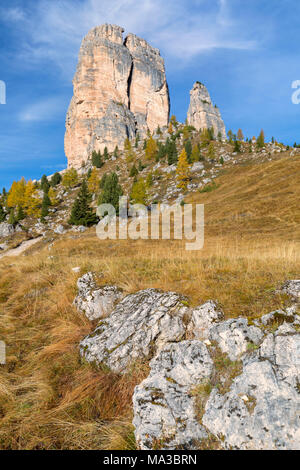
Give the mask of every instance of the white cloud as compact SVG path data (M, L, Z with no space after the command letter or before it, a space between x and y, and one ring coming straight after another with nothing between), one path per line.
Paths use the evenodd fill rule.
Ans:
M239 24L239 20L235 20L229 6L229 0L138 0L83 0L62 0L58 2L47 0L37 0L33 10L27 13L19 9L6 9L4 17L6 21L18 23L18 31L22 31L22 59L25 63L38 64L43 60L50 60L59 66L69 80L74 71L77 56L81 40L91 27L107 22L118 24L124 27L127 32L133 32L144 37L155 46L163 50L163 54L184 62L202 52L217 48L238 49L250 49L255 47L252 28Z
M60 115L66 111L65 98L50 97L34 103L24 108L19 114L19 120L23 122L32 122L51 121L56 119Z

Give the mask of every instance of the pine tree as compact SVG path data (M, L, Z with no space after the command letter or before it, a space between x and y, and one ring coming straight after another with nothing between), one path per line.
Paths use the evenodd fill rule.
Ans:
M41 179L41 188L44 192L48 192L48 191L50 187L50 183L49 185L48 179L46 175L43 175Z
M97 168L101 168L104 164L103 159L102 161L102 156L100 151L93 151L92 154L92 165Z
M15 226L17 223L16 217L15 216L15 212L14 208L11 208L9 216L8 223Z
M56 172L52 177L50 181L50 185L53 187L54 187L61 183L62 179L62 177L60 173Z
M178 163L176 171L177 179L178 183L177 187L182 189L185 191L187 187L187 183L190 178L190 167L187 159L187 155L185 149L183 149L179 157Z
M104 160L108 160L109 159L109 155L107 147L104 148L104 153L103 154Z
M115 158L118 158L119 154L119 150L117 145L114 150L113 155Z
M93 210L90 206L90 201L91 197L89 193L86 180L84 179L82 183L77 197L73 205L70 218L68 222L71 225L75 225L77 226L82 225L88 227L94 225L98 222L98 218Z
M4 221L5 221L6 217L6 213L1 203L0 204L0 223Z
M138 172L138 170L135 165L136 164L134 164L131 169L130 172L129 176L132 177L133 177L137 176Z
M188 162L191 163L192 159L191 160L192 152L192 144L190 140L187 140L184 146L187 156Z
M107 173L104 173L100 181L99 186L100 189L104 189L105 182L108 175Z
M241 145L239 141L235 138L234 141L234 152L241 153Z
M48 216L49 212L49 207L51 206L51 202L49 197L48 192L45 192L44 190L44 194L42 202L41 216L41 220L44 221L46 216Z
M142 160L139 160L138 165L138 171L140 172L144 170L144 167L141 161Z
M265 145L265 137L264 132L262 129L261 131L258 138L257 137L257 141L256 144L258 148L263 148Z
M168 159L168 164L171 165L176 164L178 160L178 154L175 140L172 139L168 141L167 146L167 150L166 148Z
M98 204L112 204L115 209L117 214L119 213L119 199L123 194L122 188L119 183L117 174L113 172L113 173L107 175L104 182L103 189L98 201Z
M16 220L19 222L25 219L26 216L22 207L20 205L18 208L17 217L16 215Z

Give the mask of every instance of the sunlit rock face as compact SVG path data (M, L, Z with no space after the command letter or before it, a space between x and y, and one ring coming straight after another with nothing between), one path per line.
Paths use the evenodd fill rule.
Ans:
M66 118L65 151L69 167L79 168L90 156L93 150L103 150L106 146L110 152L117 146L122 148L126 138L133 139L138 131L141 136L146 134L148 128L152 131L161 126L167 125L169 116L169 94L166 80L164 62L158 50L153 48L145 41L130 33L124 42L123 37L124 30L120 26L105 24L92 29L82 41L76 73L73 82L74 91Z

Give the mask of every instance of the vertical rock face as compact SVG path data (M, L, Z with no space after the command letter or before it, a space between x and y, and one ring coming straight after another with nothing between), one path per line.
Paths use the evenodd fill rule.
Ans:
M144 40L139 38L133 34L129 34L125 41L125 44L131 54L133 61L132 71L129 89L129 107L135 116L139 132L145 134L148 128L152 132L159 126L167 125L169 116L169 93L165 73L164 61L160 54L159 50L152 47Z
M226 139L226 133L225 126L220 113L219 109L215 106L213 104L207 89L204 85L197 81L190 92L190 105L188 110L187 119L188 123L193 126L198 130L203 129L213 128L215 136L221 135L222 140Z
M138 131L142 136L146 132L148 127L152 132L157 126L167 126L169 115L169 94L165 75L164 62L158 50L151 47L143 40L131 34L123 41L123 28L118 26L105 24L91 30L83 40L81 45L77 70L73 81L74 93L68 111L66 121L65 150L69 166L78 167L89 158L93 150L103 150L106 145L110 152L117 146L122 147L126 137L133 138Z

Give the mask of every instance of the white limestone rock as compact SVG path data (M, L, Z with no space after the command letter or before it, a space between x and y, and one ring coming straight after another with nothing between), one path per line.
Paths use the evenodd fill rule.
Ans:
M81 355L89 362L103 363L115 372L123 372L131 362L144 358L150 359L169 342L180 341L186 332L183 318L188 309L185 305L187 298L172 292L165 292L155 289L147 289L127 296L120 302L110 316L102 321L93 333L85 338L80 344Z
M274 334L269 334L264 340L260 348L253 354L244 358L244 365L242 374L235 378L228 393L221 395L215 387L212 392L206 404L205 411L202 422L210 432L219 437L221 445L226 449L257 450L300 450L300 396L299 392L300 376L300 334L295 331L279 330ZM247 403L242 397L248 397Z
M228 354L230 360L235 361L239 359L243 353L247 351L249 344L259 345L264 335L264 334L257 326L249 326L246 318L239 318L235 319L230 319L215 325L209 330L209 340L217 342L222 352Z
M161 351L150 363L151 371L149 376L139 385L135 388L133 400L135 435L138 446L143 450L150 450L154 448L167 449L197 449L201 440L207 437L205 429L196 419L194 398L191 393L192 388L203 381L210 378L213 368L213 362L205 345L199 341L183 341L179 343L168 344Z
M110 314L118 301L122 298L122 291L116 286L111 286L97 287L93 273L89 272L77 280L78 294L74 301L74 304L80 312L84 313L90 321L103 318Z
M224 318L224 314L222 310L215 301L210 300L205 303L197 307L193 310L191 314L191 318L187 328L188 335L196 339L203 340L208 338L210 329L214 324L221 322Z

